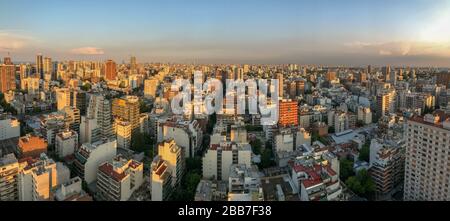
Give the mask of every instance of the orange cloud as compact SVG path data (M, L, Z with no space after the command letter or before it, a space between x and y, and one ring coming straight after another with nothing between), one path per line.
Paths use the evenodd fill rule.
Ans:
M73 54L84 55L102 55L104 54L104 50L100 48L92 47L83 47L81 48L76 48L71 50L72 55Z

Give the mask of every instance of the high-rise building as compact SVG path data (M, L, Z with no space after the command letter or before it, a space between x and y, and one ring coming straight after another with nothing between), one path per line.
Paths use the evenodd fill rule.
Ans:
M147 98L156 98L156 94L159 82L158 79L155 78L151 78L144 81L144 96Z
M19 165L17 160L14 154L8 154L0 158L0 201L18 201L18 181Z
M53 189L60 185L69 181L70 179L70 170L61 163L57 163L45 154L41 154L38 158L26 158L21 160L20 164L20 168L24 168L19 173L18 179L19 187L19 201L48 201L53 199L52 194Z
M136 96L125 96L123 97L114 99L112 105L112 114L113 116L121 118L122 120L130 122L132 129L133 133L135 133L139 131L140 107L139 102L139 98Z
M57 88L59 89L55 89L57 105L57 110L62 110L66 107L69 107L71 102L70 93L70 89L68 88Z
M238 144L231 142L224 141L217 144L212 144L203 157L203 177L207 179L228 180L229 176L229 169L232 164L245 164L247 167L251 167L251 158L252 152L250 144L246 143L238 143Z
M410 118L406 124L406 153L405 166L404 189L404 200L409 201L446 201L450 200L450 192L449 188L450 170L448 155L450 151L450 116L442 113L438 115L428 114L423 117L417 116Z
M117 138L117 144L118 148L120 148L129 149L131 146L131 142L132 128L130 122L121 120L120 118L116 118L115 121L115 127Z
M115 80L117 75L116 68L116 63L112 60L107 60L105 63L105 79L108 80Z
M10 58L5 58L4 64L0 64L0 93L6 93L7 91L16 89L15 74L15 67L12 63Z
M151 168L152 201L158 201L167 200L171 193L171 189L180 185L185 165L184 156L184 152L181 147L179 147L173 139L162 142L158 144L158 156L155 157L151 165L152 170Z
M278 94L279 92L278 96L282 98L283 98L284 86L284 78L282 73L278 73L277 75L278 85L278 91L279 89Z
M43 56L42 54L38 54L36 57L36 73L39 77L41 80L43 77L44 72L43 67L44 63L43 62Z
M115 138L112 126L113 124L111 114L111 106L110 101L100 94L94 94L90 96L89 103L86 115L85 123L88 122L86 119L96 119L96 126L93 125L91 120L91 124L83 124L82 130L87 128L83 128L83 126L87 126L89 130L85 131L91 131L96 128L98 128L98 138ZM95 140L91 142L98 141L99 140ZM82 141L84 138L82 135L82 139Z
M66 130L58 133L55 138L55 146L56 154L61 158L74 154L78 147L78 133L72 130Z
M135 56L131 56L130 61L130 68L132 71L136 71L137 67L137 63L136 58Z
M289 126L298 126L298 105L297 101L284 99L286 100L280 100L279 105L279 120L278 124L282 127Z
M326 74L326 80L330 82L336 80L336 72L334 71L329 70Z
M43 71L44 79L48 81L53 80L52 78L53 74L53 66L51 58L47 57L45 57L43 61Z
M117 143L115 139L104 139L94 143L84 143L78 150L75 154L74 168L76 173L89 185L97 179L97 171L99 166L103 163L112 159L116 156L117 152Z
M395 91L390 91L392 92L383 92L377 95L377 111L376 113L378 118L394 112L394 107Z
M385 82L390 82L391 80L391 67L389 66L384 66L386 67L382 67L382 72L384 79L385 77Z

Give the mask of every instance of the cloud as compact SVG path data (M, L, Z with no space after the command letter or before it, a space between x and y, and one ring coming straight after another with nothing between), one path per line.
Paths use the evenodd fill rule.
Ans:
M73 49L70 51L72 54L85 55L102 55L104 54L104 50L100 48L92 47L83 47L81 48L77 48Z
M394 42L382 42L366 43L356 42L343 44L354 53L359 53L368 55L391 56L431 56L446 57L450 57L450 42L447 43L443 42L436 42L414 41L398 41Z
M25 47L30 44L33 40L33 38L26 36L21 35L16 33L5 31L0 30L0 51L14 51L19 50Z

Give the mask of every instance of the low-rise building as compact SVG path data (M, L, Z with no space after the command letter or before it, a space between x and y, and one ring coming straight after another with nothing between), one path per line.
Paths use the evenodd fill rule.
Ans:
M17 150L17 154L22 158L30 157L35 158L39 157L42 153L47 153L47 142L44 138L31 134L29 134L23 137L20 137Z

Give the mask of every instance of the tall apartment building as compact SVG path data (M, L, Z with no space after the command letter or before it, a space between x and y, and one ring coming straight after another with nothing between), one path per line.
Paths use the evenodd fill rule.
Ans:
M43 77L43 56L42 54L38 54L36 57L36 73L39 77L40 78L42 79Z
M78 148L78 133L72 130L66 130L60 132L56 134L55 141L55 150L57 155L61 158L74 154L75 152Z
M116 63L112 60L107 60L105 63L105 79L108 80L115 80L117 76L116 65Z
M448 153L450 152L450 124L449 115L442 114L428 114L423 117L416 116L411 118L407 121L406 132L406 150L404 188L404 200L411 201L446 201L450 200L450 192L449 188L450 178L450 169Z
M399 184L403 181L404 175L404 146L393 141L387 140L373 139L370 146L370 150L369 171L372 178L375 183L377 196L388 194Z
M383 92L377 95L377 109L376 113L378 118L380 118L385 115L392 113L395 111L394 103L395 97L395 91L391 91L389 92Z
M98 167L97 182L97 195L101 200L114 201L125 201L129 199L132 193L142 185L143 181L143 163L134 160L128 159L118 155L110 161L103 163Z
M298 102L294 100L290 100L284 99L286 100L281 100L279 103L279 123L278 121L279 126L283 127L288 126L298 126Z
M53 78L53 66L51 58L47 57L45 57L43 61L43 75L45 80L48 81L52 80Z
M251 160L252 152L250 144L246 143L235 143L227 141L223 141L218 144L212 144L205 154L203 158L203 177L207 179L228 180L229 176L229 169L232 164L244 164L248 167L251 167Z
M112 103L112 115L116 117L120 117L122 120L130 122L132 129L133 133L139 132L140 108L139 102L139 98L136 96L125 96L123 97L114 99Z
M59 89L55 89L57 105L57 110L61 110L66 107L70 106L70 89L68 88L57 88Z
M156 161L154 160L152 164L151 177L151 193L152 201L165 201L169 199L173 190L173 188L172 173L166 161L162 160L158 160Z
M18 182L19 164L14 154L9 154L0 158L0 201L17 201L19 197L18 196Z
M122 148L129 149L131 146L131 142L132 128L130 122L121 120L122 119L117 118L116 120L115 118L115 127L117 138L117 146L118 148Z
M156 94L158 86L159 81L155 77L148 79L144 81L144 96L147 98L156 98Z
M153 160L151 167L151 175L152 197L152 201L160 201L167 200L171 193L171 189L179 185L184 171L185 165L184 156L184 152L181 147L179 147L173 139L164 141L158 144L158 154Z
M21 169L18 177L19 185L19 201L34 201L53 200L52 190L59 185L65 183L70 180L70 170L65 166L61 163L55 163L55 161L44 154L40 154L39 158L24 158L20 163L20 167Z
M372 123L372 113L370 109L371 108L359 106L357 112L357 120L360 121L366 125Z
M0 64L0 93L6 93L7 91L16 89L15 74L15 67L12 63L8 62L6 62L6 58L4 64Z
M97 179L97 170L99 166L103 163L112 159L116 156L117 152L117 142L114 138L110 140L104 139L94 143L84 143L78 150L75 154L74 168L77 174L85 181L89 184L93 182Z
M86 142L87 138L92 138L91 142L95 142L100 140L102 138L115 138L114 132L112 127L111 106L110 101L100 94L94 94L90 96L89 104L86 115L82 120L81 127L81 131L80 137L82 142Z
M192 122L173 119L168 119L167 121L158 125L157 137L157 141L160 142L170 139L174 139L177 144L178 145L183 148L184 156L189 157L193 157L194 155L200 148L203 136L200 125L197 120L193 120Z

